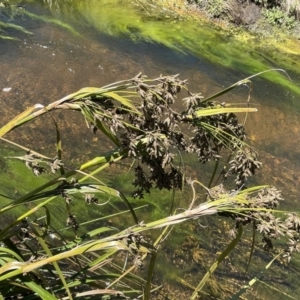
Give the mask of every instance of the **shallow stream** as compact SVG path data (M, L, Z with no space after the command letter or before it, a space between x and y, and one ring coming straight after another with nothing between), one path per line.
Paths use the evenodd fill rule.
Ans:
M14 29L7 29L5 33L19 40L10 40L0 39L0 83L1 127L18 113L35 103L48 104L83 87L98 86L133 77L140 71L150 77L180 73L180 77L189 81L190 90L208 96L254 73L272 67L285 68L285 64L252 50L250 42L238 42L231 37L221 35L215 27L202 23L196 24L190 20L172 19L168 12L157 20L150 11L142 13L141 7L120 1L79 1L23 1L26 6L26 11L13 8L13 14L1 11L0 20L7 21L21 26L32 33L28 34ZM293 84L282 74L268 73L268 78L254 78L251 95L251 104L259 109L258 113L248 116L246 127L250 143L258 149L263 166L257 175L254 183L271 184L282 190L285 200L284 208L299 210L298 205L300 178L300 90L299 86L300 74L295 71L300 58L294 54L295 67L291 67L289 73L292 78ZM100 136L94 136L90 130L86 129L85 122L74 113L60 112L54 115L62 131L64 156L70 165L77 165L84 159L101 152L104 142ZM5 137L49 156L55 156L55 134L48 134L55 131L51 117L45 117L25 126ZM299 275L299 259L295 258L295 264L285 275L281 272L273 278L270 274L266 275L266 282L274 287L279 282L281 289L296 297L298 287L296 283ZM175 274L194 283L192 276L201 278L200 257L196 258L197 251L192 253L195 266L186 266L183 274L177 270L180 265L175 254L166 246L165 253L172 252L174 267L170 276L163 274L171 280ZM224 102L247 103L249 86L242 85L233 92L223 97ZM11 181L13 176L1 157L1 169ZM214 248L214 239L202 243L211 246L211 250L215 255L220 249ZM12 197L17 191L3 188L2 193ZM20 190L26 190L28 182L19 178ZM230 270L227 285L235 278L232 274L238 274L236 270ZM224 228L213 227L211 231L222 234ZM184 240L183 236L173 240L173 245ZM266 289L266 299L273 294L271 289ZM265 264L269 263L269 258L265 255L262 260ZM178 231L178 235L183 234L187 229L183 228ZM196 223L191 229L202 230ZM0 141L0 145L5 149L6 143ZM197 166L195 173L201 174ZM218 276L225 276L224 270ZM243 280L251 279L250 275ZM291 56L285 60L292 60ZM278 299L282 299L279 293Z

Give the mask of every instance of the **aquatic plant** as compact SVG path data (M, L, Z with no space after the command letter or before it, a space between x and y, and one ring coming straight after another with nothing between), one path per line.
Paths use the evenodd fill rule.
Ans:
M12 9L0 8L6 14L11 11L17 17L27 17L59 26L75 35L80 35L75 26L80 18L82 26L90 26L103 33L116 37L125 37L135 42L145 41L162 45L185 54L191 54L201 59L209 60L215 64L230 69L238 70L244 73L251 74L277 66L288 71L296 77L299 73L299 46L296 40L285 39L283 43L279 43L273 39L264 37L258 41L258 37L247 34L236 36L230 31L223 30L220 33L220 28L202 20L191 16L187 12L184 16L164 7L162 8L157 1L153 2L141 0L137 1L122 1L118 0L92 1L71 0L67 1L55 0L43 0L44 4L48 7L53 16L45 15L38 15L27 10L19 9L11 4ZM235 4L227 1L203 1L212 4L212 13L218 13L222 9L234 18L238 24L248 24L250 17L248 11L237 9ZM297 95L300 94L299 86L281 74L271 74L267 73L263 75L271 82L281 85ZM280 18L270 10L268 13L270 22L277 23L283 20L287 27L292 28L295 24L290 17ZM292 95L289 99L294 107L298 107L299 104ZM18 38L13 34L1 34L1 38ZM169 7L181 7L182 1L180 1ZM15 22L9 22L4 18L5 25L11 25ZM26 28L20 27L23 32L27 34ZM4 25L0 23L0 28L5 31Z
M34 34L23 26L15 24L21 21L24 15L34 19L40 20L46 23L54 24L59 26L75 35L79 35L77 31L69 25L62 21L45 16L38 15L31 13L25 9L25 5L18 4L19 1L13 1L9 2L5 1L4 3L0 2L0 33L3 32L3 34L0 34L0 39L15 40L20 40L19 35L22 34L27 36ZM8 33L7 31L11 31Z
M185 54L191 54L197 57L229 69L239 70L244 74L252 74L275 67L283 68L290 74L298 74L299 66L298 62L299 46L295 39L291 40L285 39L283 43L279 43L273 39L264 37L260 40L258 36L248 34L236 35L229 30L223 29L204 20L188 12L190 10L178 9L186 13L179 14L170 9L181 5L181 0L178 4L173 2L168 6L160 6L161 1L130 1L108 0L100 2L96 0L85 1L79 0L66 1L56 0L43 0L55 16L59 14L59 18L77 19L78 14L83 25L88 24L100 32L116 37L125 37L135 42L145 42L156 43ZM264 73L264 77L271 82L281 85L297 95L300 95L300 88L288 78L280 74ZM213 4L212 11L217 12L222 9L228 14L232 7L227 1L203 1ZM246 10L243 14L243 22L236 23L248 23L250 15ZM71 16L68 9L71 2L74 12ZM299 106L297 101L292 100L294 108ZM221 3L223 7L214 7ZM228 3L226 5L220 2Z
M23 156L10 157L24 162L36 177L48 172L54 174L50 180L0 208L0 216L19 206L27 205L28 209L11 222L2 226L0 233L0 292L4 298L18 296L36 299L84 298L89 299L122 299L137 297L149 298L161 287L152 283L157 253L161 244L170 233L174 225L208 216L218 215L233 219L235 224L230 233L232 240L200 282L190 299L195 299L209 278L223 260L236 246L242 235L243 227L252 224L254 230L263 236L265 251L272 251L273 241L282 236L290 237L283 255L288 261L294 251L299 251L300 218L296 213L290 213L285 220L274 216L282 199L280 191L270 186L246 187L248 177L253 175L260 166L255 150L246 144L244 125L238 121L236 113L248 113L257 111L248 104L244 107L217 101L218 97L240 85L250 83L250 78L240 81L226 89L207 98L188 90L186 80L182 80L177 76L160 76L152 80L140 74L133 78L97 88L84 88L46 106L36 104L24 111L0 129L0 136L3 141L13 142L3 138L5 134L37 118L47 114L52 116L55 126L57 153L55 157L50 158L18 144L25 152ZM114 149L83 163L75 169L64 164L59 127L52 113L59 109L79 111L95 134L102 133L109 139ZM132 197L141 198L152 190L177 190L190 189L191 193L186 193L186 206L183 212L173 209L168 217L143 223L137 215L138 201L122 193L122 187L118 190L104 183L98 176L113 169L115 164L125 160L130 162L134 175ZM127 224L115 224L111 226L97 226L92 230L86 229L83 234L79 234L81 226L72 210L72 200L80 198L87 205L105 206L113 200L123 202L128 208L120 213L131 213L132 221ZM208 188L196 178L190 178L184 164L183 152L190 156L195 155L201 164L213 161L218 165L223 155L231 155L228 171L222 171L217 180L214 172ZM61 228L54 228L50 204L60 199L66 203L65 225L73 231L73 239L61 234ZM158 228L164 228L155 240L145 233ZM181 98L185 106L182 110L175 109L174 102ZM149 262L146 274L140 272L147 258ZM203 197L199 192L199 188L206 193ZM114 214L108 213L106 218L111 218Z
M27 35L31 35L32 33L23 27L19 25L15 24L12 21L16 14L16 9L12 10L8 8L8 4L7 3L5 7L0 1L0 39L17 40L18 40L18 38L7 33L8 30Z

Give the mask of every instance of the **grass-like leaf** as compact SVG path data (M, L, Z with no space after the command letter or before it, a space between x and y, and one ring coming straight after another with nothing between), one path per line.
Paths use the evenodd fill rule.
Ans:
M193 300L197 299L198 294L204 286L207 281L217 268L220 264L229 254L235 247L241 238L243 231L243 229L241 225L238 230L238 234L237 235L230 243L227 247L220 255L216 261L214 262L206 273L202 278L199 284L193 293L190 299Z

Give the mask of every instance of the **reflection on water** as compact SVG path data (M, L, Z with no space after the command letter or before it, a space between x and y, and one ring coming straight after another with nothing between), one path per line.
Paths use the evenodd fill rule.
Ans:
M52 23L46 23L26 17L16 16L14 20L32 32L31 36L15 33L20 38L20 42L0 41L0 80L1 126L15 115L15 114L36 103L46 104L86 86L100 86L116 81L132 77L141 71L151 77L180 73L181 77L189 80L191 90L201 92L207 96L240 79L241 72L228 71L195 56L176 53L165 47L145 42L135 43L123 37L114 38L84 26L78 28L79 36L73 35L68 31ZM300 140L300 119L298 113L289 108L281 109L277 104L289 100L284 89L273 90L273 86L263 80L254 84L251 102L258 106L259 110L257 114L248 116L248 132L252 144L259 149L264 166L256 178L259 183L273 184L282 189L288 205L292 206L299 193L298 188L300 180L300 151L298 147ZM104 142L100 136L95 136L87 129L84 121L78 118L78 114L73 112L59 112L53 115L62 131L64 155L71 164L78 164L83 151L87 157L90 153L99 154L99 148ZM55 135L49 135L49 127L54 134L54 125L52 119L49 115L6 136L29 148L33 148L48 156L55 156ZM246 102L248 87L240 87L236 93L224 97L225 102ZM42 6L27 6L33 9L34 13L47 14ZM185 270L188 274L201 272L200 267L196 265ZM197 224L191 229L202 231L201 227ZM190 253L196 263L196 256L198 251ZM175 262L179 256L175 253ZM209 249L214 249L212 243ZM9 91L2 90L10 87ZM187 245L191 241L184 241ZM215 231L221 230L214 227ZM104 144L109 148L110 144Z

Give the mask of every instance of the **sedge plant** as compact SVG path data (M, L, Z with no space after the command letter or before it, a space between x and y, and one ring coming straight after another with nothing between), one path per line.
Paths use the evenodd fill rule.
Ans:
M298 250L300 219L297 214L291 213L284 219L274 217L282 198L279 190L269 186L246 187L247 180L261 166L256 151L245 143L245 127L238 120L236 113L252 113L258 110L249 106L239 106L218 101L219 97L240 85L250 83L249 77L206 99L199 93L193 93L187 89L187 81L176 76L162 76L151 80L139 73L133 78L97 88L84 88L46 106L35 104L14 118L0 129L0 136L2 140L24 149L24 155L9 158L23 161L34 177L49 173L53 176L42 184L0 208L0 216L20 206L29 208L9 223L1 225L0 238L0 294L4 297L21 296L25 299L131 299L135 298L153 299L162 286L152 283L156 258L162 242L172 233L172 228L178 224L208 216L220 215L233 219L235 224L230 233L232 240L200 282L191 295L191 299L196 299L207 281L222 261L238 243L243 233L243 227L252 224L255 231L263 236L265 250L271 250L273 240L281 236L289 236L289 241L284 253L285 258L289 260L293 252ZM58 123L53 114L58 110L71 110L78 111L95 134L104 134L115 148L80 164L77 168L68 168L64 162ZM7 133L49 113L54 121L57 153L54 158L39 153L4 138ZM96 226L79 235L80 224L72 210L73 198L82 199L87 205L106 206L111 198L124 203L128 209L113 214L131 213L132 218L125 226ZM145 222L140 218L138 201L154 189L178 191L189 188L191 193L185 193L187 205L183 212L173 209L168 217ZM213 175L208 188L196 178L190 178L187 174L182 153L196 157L200 164L212 161L218 164L224 154L230 154L227 170L222 172L218 180ZM130 169L134 176L132 193L125 195L121 190L104 183L101 177L104 171L113 170L113 166L122 161L130 162ZM66 206L66 225L73 230L73 238L63 235L61 229L53 226L55 218L51 212L50 204L63 200ZM146 232L163 228L156 239L150 238ZM225 180L232 177L235 189L226 188ZM146 275L139 271L147 258L149 263ZM180 110L174 104L180 98L186 106ZM205 191L206 197L199 197L199 187ZM110 212L104 219L114 217Z

